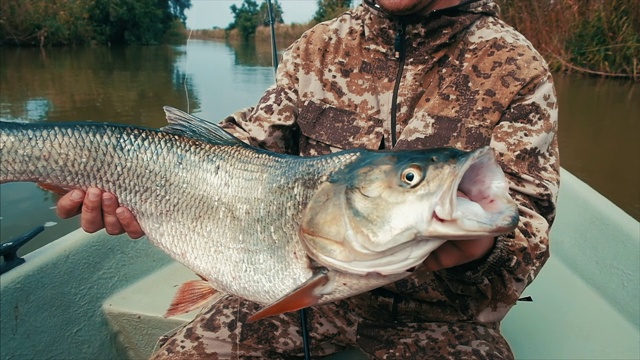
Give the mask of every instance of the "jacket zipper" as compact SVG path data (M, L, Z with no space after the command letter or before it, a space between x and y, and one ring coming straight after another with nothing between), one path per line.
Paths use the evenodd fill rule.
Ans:
M397 113L397 100L400 82L402 77L405 61L405 33L406 25L402 17L398 22L396 28L396 34L394 44L394 58L399 61L398 69L395 82L392 96L391 111L391 148L395 147L397 140L396 129Z

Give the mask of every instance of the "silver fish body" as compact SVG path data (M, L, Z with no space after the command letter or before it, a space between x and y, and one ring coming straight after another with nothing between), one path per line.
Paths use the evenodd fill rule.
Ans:
M419 264L446 239L463 239L505 233L513 230L518 222L517 208L509 196L505 178L488 147L469 153L453 149L382 152L352 150L325 156L306 158L272 153L243 144L216 126L168 107L167 114L171 125L162 130L110 124L84 123L30 125L0 122L0 182L29 181L65 189L96 187L116 194L120 202L133 212L151 242L206 279L217 289L263 304L274 303L320 275L326 279L313 286L314 303L322 303L348 297L397 280L409 274L407 270ZM456 196L461 187L466 194L476 193L467 200Z

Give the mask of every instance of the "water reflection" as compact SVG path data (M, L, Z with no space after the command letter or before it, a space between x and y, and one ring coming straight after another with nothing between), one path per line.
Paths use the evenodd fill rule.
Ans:
M180 79L184 78L184 70L175 66L176 59L183 55L175 48L168 46L146 47L54 48L44 50L36 49L3 49L0 53L0 117L7 119L17 119L31 121L67 121L88 120L127 123L135 122L147 126L161 125L163 117L161 105L169 104L178 107L185 107L187 103L184 87ZM200 99L191 87L190 103L197 107Z
M25 120L29 122L33 122L44 121L48 116L49 111L52 108L51 103L48 99L44 98L35 98L26 101L24 106L25 112Z
M185 70L188 75L188 81L201 99L199 104L189 104L188 111L198 116L208 119L217 121L242 108L255 105L262 95L265 89L275 82L273 70L270 66L260 66L250 61L240 64L236 63L242 58L238 57L232 45L228 43L208 41L194 40L179 48L185 51L185 56L179 58L176 62L177 67Z
M177 46L76 48L28 49L0 48L0 116L3 120L26 121L73 121L88 120L132 124L151 127L160 127L166 124L161 106L170 105L209 119L220 119L237 110L255 104L264 90L274 82L273 70L268 66L261 66L249 58L252 53L245 48L245 54L238 58L232 46L217 42L191 41L185 45ZM57 226L49 227L32 242L23 248L20 254L33 250L51 239L57 238L78 227L78 219L60 221L55 214L56 196L29 183L13 183L0 185L0 238L3 242L47 222L56 222Z
M560 109L559 120L559 138L561 165L622 208L635 218L640 220L640 156L640 143L637 138L640 133L640 89L635 82L595 78L572 77L557 75L555 77Z
M243 41L237 40L235 41L227 41L226 45L233 50L235 59L234 64L240 66L253 66L272 67L272 50L270 42ZM280 54L286 48L287 44L278 42L276 45L276 49Z
M186 45L168 46L107 48L79 48L25 49L0 48L0 118L7 120L36 121L69 121L88 120L135 124L160 128L165 122L162 106L170 105L211 120L219 120L233 112L256 103L265 90L274 81L270 44L227 43L207 41L191 41ZM637 155L640 151L637 135L640 131L640 92L635 83L556 76L561 111L559 136L562 165L595 188L636 218L640 220L640 160ZM55 215L54 208L56 197L29 183L0 185L0 237L3 241L50 221L59 223L38 236L42 241L56 238L78 226L78 220L61 221Z

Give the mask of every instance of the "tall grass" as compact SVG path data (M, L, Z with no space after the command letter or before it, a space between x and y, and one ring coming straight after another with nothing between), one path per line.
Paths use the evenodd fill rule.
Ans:
M548 61L554 69L569 72L580 72L603 76L622 77L640 80L640 5L637 0L496 0L501 9L502 18L526 36Z
M286 47L301 36L305 31L312 27L312 24L297 24L275 24L275 31L278 42L284 44ZM214 29L194 30L190 32L190 38L195 39L224 39L232 41L238 41L242 40L241 35L237 29L229 30L217 28L219 29ZM256 30L255 34L250 41L254 41L258 44L263 42L270 43L270 28L267 26L259 26Z
M526 36L547 60L554 71L577 72L600 76L630 78L640 82L640 2L636 0L496 0L500 7L502 18ZM288 45L315 23L306 24L276 25L276 36L279 42ZM240 40L237 31L226 32L222 29L194 31L191 38ZM269 42L269 27L259 27L254 38L256 43Z

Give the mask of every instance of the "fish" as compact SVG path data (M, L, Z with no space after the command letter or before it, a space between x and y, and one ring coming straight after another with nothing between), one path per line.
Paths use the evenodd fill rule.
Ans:
M36 183L44 189L59 192L96 187L116 195L121 204L132 211L150 242L199 275L202 279L188 282L179 290L167 316L201 306L217 292L232 294L264 306L248 320L256 321L269 316L350 297L399 280L407 276L446 240L465 240L511 233L519 222L517 205L510 196L508 182L490 146L468 151L450 148L410 150L380 150L352 149L322 156L302 157L272 152L247 145L214 123L166 106L168 126L157 129L118 124L86 122L68 123L30 123L0 122L0 183L23 181Z

